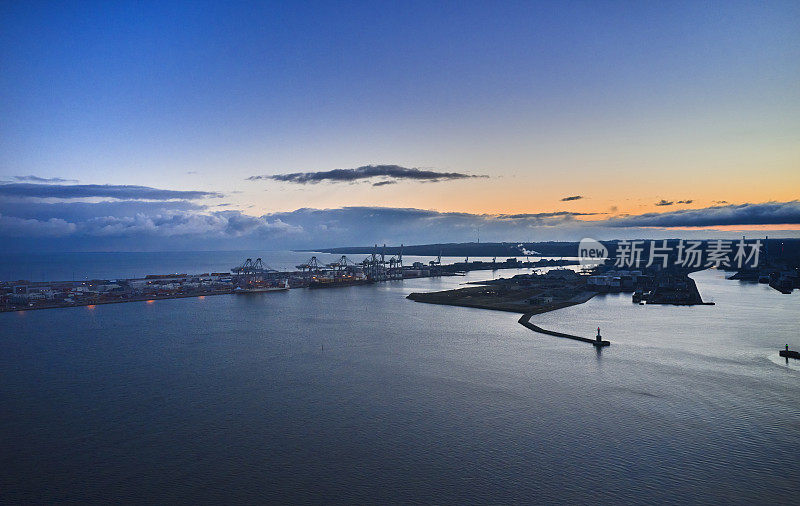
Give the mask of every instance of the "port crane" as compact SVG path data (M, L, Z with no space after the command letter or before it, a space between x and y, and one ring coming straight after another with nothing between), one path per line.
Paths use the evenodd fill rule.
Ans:
M237 278L240 283L246 284L250 284L255 281L261 281L271 273L277 273L278 271L267 266L263 263L261 258L257 258L254 262L251 258L247 258L243 264L237 267L234 267L231 271Z
M306 272L310 273L315 272L319 272L323 269L320 265L316 256L312 256L308 261L295 267L304 273Z
M379 254L377 243L372 254L361 262L362 268L368 279L375 281L381 281L391 279L403 279L403 264L402 255L403 245L401 244L400 249L397 255L390 257L387 261L386 254L386 245L384 244Z
M344 255L338 260L330 263L324 267L332 272L334 277L346 275L349 271L353 273L356 269L356 264L351 261Z

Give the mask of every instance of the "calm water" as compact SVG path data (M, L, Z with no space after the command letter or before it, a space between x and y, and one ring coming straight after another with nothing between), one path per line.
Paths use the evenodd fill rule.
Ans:
M276 270L287 271L295 270L296 265L306 262L315 255L320 263L329 263L339 260L342 255L288 251L263 251L200 251L178 252L120 252L0 254L0 281L22 280L35 281L62 281L92 279L110 279L143 277L149 274L184 273L195 274L214 272L229 272L231 268L242 264L246 258L262 258L266 265ZM404 255L404 264L409 265L416 261L428 262L435 258ZM443 264L463 261L464 257L442 257ZM359 262L366 258L366 254L347 255L350 261ZM470 260L492 261L490 257L471 257ZM497 261L505 261L504 256Z
M590 335L598 324L613 345L599 354L586 344L535 334L516 323L516 314L413 303L403 298L412 291L439 289L492 275L476 271L466 278L423 279L330 290L299 290L255 296L223 296L4 314L0 314L0 497L3 501L158 502L418 502L743 503L789 503L797 500L800 370L778 359L776 350L785 343L800 349L800 295L785 296L764 286L725 281L716 271L695 274L701 293L718 305L686 308L632 305L629 296L599 296L586 304L535 317L532 321L547 328Z

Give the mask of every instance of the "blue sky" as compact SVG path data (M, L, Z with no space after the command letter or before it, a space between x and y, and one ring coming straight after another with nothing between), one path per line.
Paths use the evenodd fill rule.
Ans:
M796 2L193 2L6 2L0 6L0 117L0 181L20 185L25 175L71 181L24 181L40 185L114 185L209 193L208 198L154 201L139 197L86 196L83 200L22 196L10 188L0 202L0 231L36 243L38 223L21 222L25 205L52 204L49 218L80 226L67 203L96 204L97 218L108 218L109 199L129 202L115 207L113 218L150 217L181 213L210 218L221 211L271 221L299 209L384 208L487 215L569 212L579 221L627 215L771 202L790 203L800 198L800 5ZM310 184L274 179L274 175L355 169L373 164L489 177L426 181L387 176L355 182L325 181ZM517 234L560 238L574 233L561 225L537 231L521 228ZM124 249L141 241L119 234L112 247ZM414 242L413 229L399 231L395 242ZM92 241L76 236L71 246L91 247ZM514 230L499 226L497 234L515 235ZM667 209L654 205L661 201L676 203ZM563 196L585 197L564 203Z

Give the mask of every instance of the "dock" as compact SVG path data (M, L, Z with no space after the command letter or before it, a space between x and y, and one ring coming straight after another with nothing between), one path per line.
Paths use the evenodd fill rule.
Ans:
M530 323L530 319L535 313L526 313L517 321L522 325L536 332L552 336L571 339L588 343L598 347L610 346L610 342L606 340L596 339L592 339L559 332L552 331L544 329L534 324Z
M355 286L393 280L459 275L472 270L495 270L575 265L578 261L543 259L531 262L510 258L504 262L465 261L453 264L441 264L441 256L427 264L415 262L410 266L403 264L402 245L396 255L386 255L386 247L380 249L376 245L371 255L360 262L355 262L344 256L331 263L320 262L315 255L292 270L281 271L268 267L261 258L250 258L226 272L151 274L141 278L129 278L34 282L28 280L0 281L0 312L22 311L108 304L213 295L283 291L289 288L321 288ZM531 310L527 303L511 310L521 312Z

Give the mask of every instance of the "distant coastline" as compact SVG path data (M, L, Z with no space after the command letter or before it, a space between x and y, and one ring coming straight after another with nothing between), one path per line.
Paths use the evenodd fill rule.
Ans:
M230 290L223 291L207 292L195 294L178 294L163 296L135 297L126 299L112 300L103 300L72 303L67 304L63 303L48 305L39 305L30 307L4 308L0 307L0 313L7 312L24 312L37 310L66 308L83 307L93 307L99 305L118 304L138 302L149 302L159 300L163 300L187 298L202 298L206 296L225 295L230 295L236 293Z
M558 257L577 257L579 242L575 241L562 242L556 241L544 241L542 242L488 242L436 243L419 245L389 246L381 245L302 249L294 250L300 252L315 252L337 254L369 254L377 251L390 255L396 255L402 251L403 255L462 257L508 257L531 256ZM771 251L781 251L782 255L788 258L800 258L800 239L792 238L773 238L765 239L761 238L762 244ZM599 241L613 252L620 240ZM641 240L649 243L649 238ZM674 242L678 239L667 239Z

